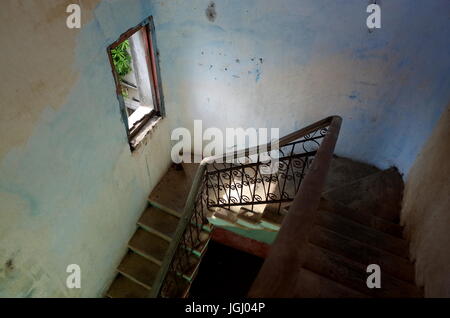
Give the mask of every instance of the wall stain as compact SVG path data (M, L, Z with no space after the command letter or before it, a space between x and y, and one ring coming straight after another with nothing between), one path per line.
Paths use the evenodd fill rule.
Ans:
M255 81L258 82L259 82L259 81L261 77L261 73L259 69L256 69L256 76Z
M7 271L11 271L14 270L14 266L13 259L8 259L5 264L5 268Z
M216 7L214 2L212 1L211 1L207 8L205 13L207 18L210 22L214 22L217 16Z

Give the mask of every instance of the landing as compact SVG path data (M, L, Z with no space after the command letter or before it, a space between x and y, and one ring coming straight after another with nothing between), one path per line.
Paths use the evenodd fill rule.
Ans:
M171 210L176 214L181 215L194 178L199 165L197 164L187 164L185 163L181 165L172 165L149 196L149 200L157 205L160 205Z

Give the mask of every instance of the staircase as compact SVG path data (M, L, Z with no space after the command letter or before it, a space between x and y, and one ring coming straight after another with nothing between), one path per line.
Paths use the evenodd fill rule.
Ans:
M289 213L283 217L280 231L249 293L250 297L337 298L356 298L375 297L388 298L423 297L423 291L414 284L414 265L409 259L409 243L402 236L403 230L399 223L403 189L402 177L395 168L382 171L370 166L359 163L353 163L347 159L331 159L336 139L336 135L323 141L309 172L302 182L298 194L290 205ZM370 264L377 264L381 270L381 288L368 288L367 279L372 272L366 272Z
M213 226L233 226L245 229L278 232L276 240L249 294L251 297L422 297L423 292L414 285L414 266L408 258L408 243L402 236L403 228L398 224L404 183L396 169L380 170L372 166L332 156L342 120L338 117L330 117L280 139L277 160L272 157L269 163L261 160L263 153L267 155L272 148L257 147L233 153L234 162L222 163L231 154L204 159L200 165L186 164L172 167L150 195L148 206L137 223L137 230L129 242L128 251L117 269L117 275L106 296L113 298L139 297L188 297L191 284L196 275L202 258L207 248ZM372 263L381 267L381 289L367 288L367 267ZM272 170L275 161L279 168Z
M403 229L399 224L399 215L401 207L403 188L402 178L396 169L380 170L372 166L344 158L334 157L331 165L318 210L318 217L310 234L306 248L306 261L302 268L302 285L305 291L302 297L422 297L423 292L414 285L414 265L409 259L408 242L402 237ZM242 207L238 210L217 207L210 212L209 217L220 219L221 222L211 221L227 226L234 226L251 230L256 229L270 231L279 231L292 203L284 203L279 210L279 204L267 204L261 214ZM366 269L369 264L378 264L382 271L382 289L369 289L366 284L367 275ZM317 294L317 282L320 281L321 294Z
M174 238L178 226L183 215L183 211L198 165L194 164L185 164L177 166L172 166L150 195L148 205L137 223L137 229L128 244L128 251L117 269L117 275L106 294L109 298L139 298L156 297L152 293L152 288L161 273L161 268L169 250L170 244ZM200 261L206 251L210 236L211 228L206 224L201 224L199 231L195 231L197 224L192 224L194 239L188 240L183 248L186 252L189 263L186 270L182 275L181 283L175 288L165 290L161 297L183 297L187 295L192 282L197 272Z
M409 259L409 243L402 236L403 229L399 224L403 187L402 177L395 168L382 171L371 171L367 176L350 174L347 182L337 186L331 184L322 196L316 218L305 245L306 260L302 267L303 297L388 297L392 298L423 297L423 291L416 287L414 265ZM369 274L366 270L369 264L378 264L381 269L381 288L368 289L366 281Z
M414 282L415 276L414 265L409 259L408 242L402 236L403 229L399 224L399 216L403 185L400 174L394 169L382 171L374 171L368 166L369 176L356 176L353 170L348 171L347 177L339 176L347 182L340 186L333 185L331 180L327 184L328 190L323 193L316 218L304 247L305 260L300 269L297 284L301 287L295 297L325 297L329 298L356 297L391 297L398 298L423 296L423 291L417 288ZM369 289L365 283L369 275L366 271L368 264L378 264L381 269L381 289ZM332 165L341 165L346 159L335 158L332 163L330 177L338 174ZM282 219L276 224L281 227ZM354 166L347 163L347 168Z

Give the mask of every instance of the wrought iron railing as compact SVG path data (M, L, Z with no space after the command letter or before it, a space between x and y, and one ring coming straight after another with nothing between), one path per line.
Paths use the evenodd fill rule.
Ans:
M256 205L269 204L278 204L278 213L283 203L293 201L299 190L303 180L308 173L315 157L328 133L330 125L342 119L336 116L327 118L305 128L281 138L279 142L237 151L223 155L206 158L201 162L195 177L181 218L167 255L152 289L152 297L183 297L187 288L187 280L192 279L198 259L192 257L192 250L201 250L204 243L202 235L208 222L207 215L208 211L213 208L233 208L245 207L252 211Z
M299 140L285 145L280 145L275 159L267 153L263 153L264 157L269 156L270 160L263 163L260 159L261 155L257 154L253 161L247 157L245 163L233 163L219 164L215 162L207 166L206 180L208 208L215 207L226 207L251 205L250 209L259 204L268 204L288 202L293 200L319 146L328 129L324 128L306 135Z

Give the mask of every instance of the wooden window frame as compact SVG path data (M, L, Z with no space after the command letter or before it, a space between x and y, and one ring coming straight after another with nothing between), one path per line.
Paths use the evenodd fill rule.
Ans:
M107 51L116 87L116 94L119 101L120 108L123 122L124 122L131 150L134 151L137 145L133 145L133 140L143 129L149 121L155 118L165 116L164 105L164 99L162 90L159 63L159 52L157 51L155 29L152 15L136 26L126 31L114 42L107 48ZM111 51L116 48L122 43L141 30L144 30L145 42L145 49L148 71L150 75L151 90L153 99L153 103L154 109L140 120L131 131L128 125L128 115L126 110L125 101L122 94L122 86L114 65Z

